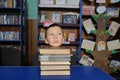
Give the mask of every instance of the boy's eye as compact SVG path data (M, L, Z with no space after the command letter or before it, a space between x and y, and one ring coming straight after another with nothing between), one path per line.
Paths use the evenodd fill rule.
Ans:
M53 36L55 34L48 34L48 36Z
M58 33L58 35L62 35L62 33Z

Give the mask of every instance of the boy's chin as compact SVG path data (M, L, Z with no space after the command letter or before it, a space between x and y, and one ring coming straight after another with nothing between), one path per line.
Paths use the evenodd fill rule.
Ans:
M51 45L51 47L60 47L62 45Z

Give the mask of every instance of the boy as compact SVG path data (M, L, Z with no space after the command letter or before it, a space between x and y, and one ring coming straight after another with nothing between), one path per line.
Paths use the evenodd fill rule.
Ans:
M50 25L47 29L45 33L45 43L48 44L53 47L57 47L61 46L61 45L63 42L64 41L63 32L62 28L58 25L57 24L54 24Z
M61 46L64 41L63 32L62 28L57 24L54 23L54 24L49 25L47 29L46 28L45 37L45 43L51 46L52 47L57 47ZM35 55L33 62L34 67L35 66L39 66L40 65L39 58L39 54L41 53L37 52Z

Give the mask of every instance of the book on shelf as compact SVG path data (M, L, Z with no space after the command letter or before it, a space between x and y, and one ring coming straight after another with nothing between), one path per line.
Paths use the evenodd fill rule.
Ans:
M116 3L120 2L120 0L110 0L110 3Z
M105 3L107 1L105 0L96 0L96 3Z
M62 21L62 17L61 12L57 11L53 11L55 12L52 12L52 17L51 15L52 19L52 22L57 23L61 23Z
M60 48L40 48L39 50L40 54L71 54L70 49Z
M39 35L39 40L45 40L45 32L40 32Z
M80 0L67 0L66 3L68 5L79 6Z
M74 33L69 33L68 36L68 41L69 41L72 42L70 41L74 42L76 39L76 34Z
M55 0L55 4L58 5L66 5L66 0Z
M40 65L41 70L69 70L70 68L70 66L68 65Z
M40 72L42 76L43 75L70 75L70 69L68 70L43 70Z
M42 5L42 4L47 5L53 5L54 4L54 0L39 0L39 4Z
M78 23L78 19L79 15L78 13L68 12L64 13L63 12L62 19L62 23L67 24L77 24Z
M40 22L44 22L46 20L51 20L51 12L49 11L41 11L39 14L39 20Z
M77 24L77 15L63 15L62 20L64 25L65 24Z
M46 20L44 21L43 22L43 27L47 27L52 24L53 24L52 20Z

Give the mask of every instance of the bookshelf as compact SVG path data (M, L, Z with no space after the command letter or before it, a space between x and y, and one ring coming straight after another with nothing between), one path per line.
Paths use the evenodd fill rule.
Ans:
M26 10L26 0L1 0L0 3L0 46L9 47L13 47L18 49L18 51L19 49L21 53L21 57L24 61L24 58L22 57L25 51L24 52L25 48L25 39L26 33L24 32L26 25L25 25L26 23L24 19L26 19L25 15L26 13L25 8ZM25 62L21 63L24 64L24 63Z
M54 23L57 23L58 24L63 28L64 32L64 37L65 41L62 45L62 46L66 46L72 48L73 52L75 52L76 56L77 55L79 54L79 50L78 50L80 46L80 33L79 35L80 31L80 8L79 3L80 3L79 1L81 0L77 0L74 2L78 1L77 5L76 3L73 3L71 6L70 1L73 1L71 0L63 0L63 2L59 3L60 0L51 0L51 2L47 3L46 1L48 0L42 1L44 0L38 0L38 36L37 34L38 38L37 40L38 48L41 48L47 46L44 41L44 34L46 27L44 26L44 22L48 20L49 22L50 20ZM64 19L68 19L66 17L74 18L75 19L74 22L70 22L70 23L66 20ZM78 56L76 60L74 63L77 63L78 61ZM55 16L57 16L57 18L55 21ZM69 4L67 3L68 1L69 3ZM64 18L63 16L64 14ZM70 37L71 36L73 37Z
M119 27L118 28L118 29L116 28L115 34L113 34L110 32L110 28L114 22L116 22L115 24L117 23L118 25L118 27L120 23L119 17L120 19L119 13L120 15L119 8L120 8L119 3L111 3L110 0L94 0L92 1L83 1L82 4L84 7L83 9L82 7L82 24L83 22L82 31L82 40L86 40L86 39L90 41L92 41L89 44L91 43L92 45L89 47L84 45L87 45L85 44L83 45L81 51L81 55L86 55L95 60L95 64L94 62L93 66L97 66L99 67L108 73L111 73L112 72L110 66L110 61L109 59L112 54L113 57L113 52L115 49L115 51L117 50L119 54L120 47L118 47L112 46L112 48L115 48L110 50L109 41L113 41L120 38L118 36L119 34ZM102 40L105 44L104 47L99 48L101 47L99 45ZM89 25L90 28L89 30L87 27L84 27L89 24L85 24L87 22L91 23ZM106 11L100 12L102 11L98 9L102 6L102 10L106 9L104 10ZM96 14L99 17L95 17ZM114 44L118 41L116 41L112 44ZM93 40L95 43L95 44L93 43L92 42ZM108 9L111 8L111 11ZM116 44L119 44L119 40L118 43ZM92 23L90 22L91 20L92 22ZM91 29L90 33L89 31ZM92 46L93 44L95 45L93 46ZM94 47L93 49L91 48ZM118 12L117 10L118 8ZM116 52L115 54L117 54ZM102 2L99 2L100 1Z

